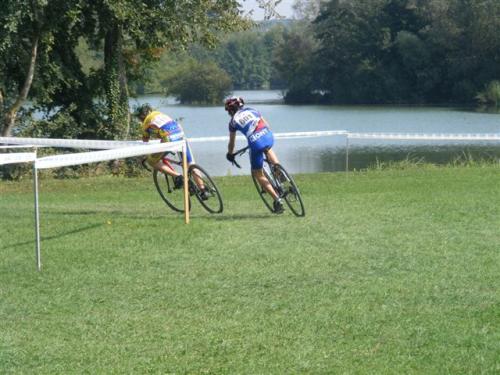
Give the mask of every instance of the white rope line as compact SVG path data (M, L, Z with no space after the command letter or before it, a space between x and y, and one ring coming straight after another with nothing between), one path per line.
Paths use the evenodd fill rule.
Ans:
M347 131L343 130L336 130L334 131L322 131L300 132L294 132L280 133L276 133L274 137L282 139L307 138L318 137L329 136L333 136L346 135L350 134Z
M306 138L317 137L332 136L345 135L349 132L342 130L334 131L323 131L301 132L291 132L277 133L273 133L274 137L278 139L287 139ZM229 137L227 136L219 136L215 137L200 137L190 138L187 140L191 143L204 142L209 142L228 141ZM239 135L235 138L238 140L244 140L245 136Z
M458 134L448 133L392 133L374 132L370 133L364 132L350 132L343 130L337 130L333 131L290 132L280 133L274 133L275 138L280 139L293 139L332 136L346 136L352 139L374 139L397 140L456 140L479 141L495 141L500 140L500 133L462 133ZM66 139L31 138L9 137L0 137L0 143L6 144L23 145L31 147L38 146L73 148L98 149L111 149L145 145L140 141L112 141L90 140ZM198 137L188 138L189 142L212 142L227 141L229 136L216 136L214 137ZM243 140L244 136L237 136L237 140Z
M38 138L8 137L0 137L0 143L7 144L21 145L40 146L54 147L71 148L98 149L110 149L144 145L143 141L114 141L92 140L66 139ZM159 143L157 142L150 142L153 143Z
M354 139L382 139L389 140L393 139L400 140L468 140L481 141L500 140L500 134L491 133L477 134L458 134L436 133L432 133L428 134L424 133L353 133L349 132L347 137Z
M6 153L0 154L0 165L9 164L22 163L31 162L35 160L36 158L36 153L32 152L33 153L16 152L18 153Z
M140 146L124 147L125 148L79 153L66 154L44 157L35 160L35 166L39 169L53 168L58 167L91 163L102 161L120 159L136 156L162 152L167 151L173 151L175 152L182 151L183 143L185 142L179 142L157 143Z
M385 133L381 132L375 133L370 133L350 132L343 130L339 130L335 131L322 131L298 132L274 133L274 137L278 139L293 139L332 136L346 136L353 139L381 139L392 140L390 139L407 140L466 140L481 141L500 140L500 134L496 133L459 134L447 133L433 133L429 134L425 133ZM226 141L230 138L227 136L220 136L216 137L203 137L189 138L189 142L209 142ZM240 135L235 138L238 140L245 140L243 136Z
M5 146L0 146L0 149L7 149L24 148L34 148L39 146L29 145L3 145ZM40 147L42 147L41 145Z
M189 138L187 139L189 143L196 143L213 142L228 141L230 137L226 136L219 136L215 137L201 137ZM242 140L245 138L242 136L237 136L236 139L238 140Z

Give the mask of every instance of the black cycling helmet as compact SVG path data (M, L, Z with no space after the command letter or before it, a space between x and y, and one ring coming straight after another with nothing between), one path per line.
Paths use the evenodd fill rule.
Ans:
M243 98L235 96L234 96L225 100L225 110L232 116L241 108L243 107L244 103L244 102Z
M147 115L153 111L153 109L151 105L147 103L146 103L144 104L143 104L138 107L137 108L135 112L135 116L139 118L139 119L143 121L147 116Z

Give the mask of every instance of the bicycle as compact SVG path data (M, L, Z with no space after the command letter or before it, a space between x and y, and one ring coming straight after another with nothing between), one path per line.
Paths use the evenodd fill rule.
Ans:
M200 166L196 164L191 164L188 168L188 182L189 196L195 196L205 210L213 214L222 213L223 209L223 204L221 194L215 183L206 171ZM142 164L144 168L153 173L153 177L154 183L159 194L165 203L173 210L179 212L184 212L184 197L183 188L175 185L174 177L157 170L152 170L146 163L146 159L142 159ZM182 176L182 153L167 151L163 157L163 162L167 164L171 169L175 170ZM196 181L194 175L203 182L205 189L201 190ZM189 210L191 210L191 199L189 199Z
M292 177L281 164L273 164L268 160L266 155L264 161L263 172L280 198L284 199L287 205L293 213L295 215L299 217L305 216L305 211L304 206L300 192L293 178ZM270 211L274 213L273 204L273 197L267 192L261 186L254 176L252 175L253 182L259 194L265 205ZM232 154L234 157L243 155L249 148L248 146L236 151ZM235 160L231 163L240 169L241 167Z

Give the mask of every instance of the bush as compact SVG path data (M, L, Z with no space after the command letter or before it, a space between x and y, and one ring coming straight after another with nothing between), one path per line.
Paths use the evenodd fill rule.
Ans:
M179 69L175 75L165 80L167 88L167 94L174 95L182 104L220 104L225 96L229 95L231 88L231 80L228 74L213 62L203 63L192 60Z
M79 114L80 123L76 121L70 111L75 110L74 106L68 109L60 110L50 117L37 120L27 115L22 116L14 132L15 136L24 137L45 138L80 139L102 139L98 129L103 127L98 125L98 117L96 113L86 112ZM95 176L106 174L131 177L148 174L140 163L140 158L127 158L127 159L57 168L44 171L39 176L61 179ZM20 180L26 177L31 177L32 164L12 164L0 166L0 180ZM41 157L65 153L87 152L88 150L39 147L36 156ZM130 139L140 139L139 129L131 124Z
M481 105L488 106L493 106L498 109L500 105L500 81L492 81L487 85L486 85L485 89L477 94L476 98Z

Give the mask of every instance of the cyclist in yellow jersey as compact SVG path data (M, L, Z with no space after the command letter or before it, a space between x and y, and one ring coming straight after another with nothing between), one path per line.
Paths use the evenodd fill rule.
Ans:
M161 142L169 142L184 140L184 132L180 124L167 115L159 111L154 111L152 107L148 104L144 104L136 110L136 115L142 123L142 138L143 142L147 142L151 139L160 139ZM176 188L181 188L183 184L182 176L163 161L163 153L150 154L147 158L147 163L155 169L174 177L174 183ZM188 144L186 157L189 165L194 163L194 158ZM204 190L203 181L196 175L194 175L195 180L200 189Z

